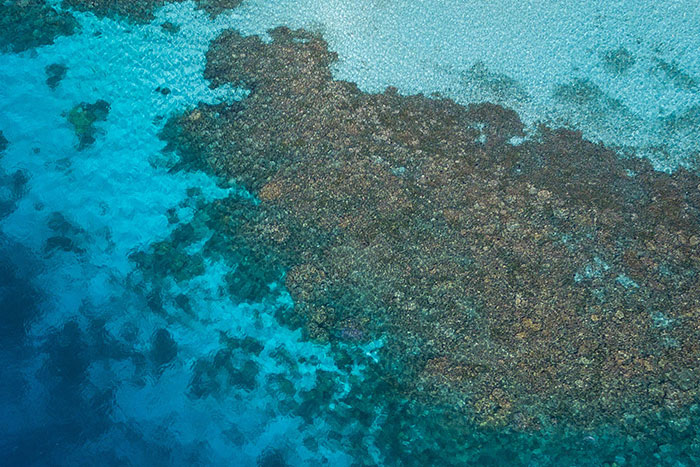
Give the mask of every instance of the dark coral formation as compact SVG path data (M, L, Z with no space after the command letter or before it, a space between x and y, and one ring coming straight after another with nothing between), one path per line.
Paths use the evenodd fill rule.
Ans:
M181 0L68 0L63 0L63 6L76 9L82 11L90 11L99 17L109 17L111 18L122 17L136 23L147 23L154 19L154 11L168 3L180 2ZM214 17L227 10L235 8L240 4L242 0L195 0L197 8L205 10L210 16Z
M28 181L28 176L23 172L18 170L10 174L5 173L3 170L0 170L0 220L13 212L16 208L18 201L26 194ZM0 158L3 152L0 149Z
M48 65L45 70L47 76L46 83L52 90L57 88L59 84L65 77L67 73L68 69L66 65L58 63L53 63L55 64Z
M89 243L89 239L86 232L81 228L74 225L70 222L59 212L53 212L48 221L48 226L52 233L52 235L46 239L44 246L44 254L51 254L57 251L69 252L77 254L82 254L86 251L80 246Z
M79 141L78 148L80 150L84 149L94 143L98 131L94 123L106 120L110 109L110 103L100 99L93 103L88 103L84 102L77 105L66 115L67 120L73 127Z
M655 172L643 159L622 159L614 152L569 130L544 128L520 145L511 144L513 136L523 136L523 126L515 112L490 103L463 107L451 101L399 95L392 89L377 95L363 93L350 83L332 80L329 66L335 57L321 37L282 28L271 31L271 44L229 30L214 42L208 56L206 75L215 85L234 83L254 90L241 107L201 106L173 122L169 137L189 163L200 161L221 177L234 177L263 201L236 232L249 240L249 248L262 258L271 252L288 271L285 282L295 301L295 316L311 338L349 343L383 337L383 370L402 394L423 400L447 402L482 421L533 427L540 425L539 413L585 426L629 414L678 409L697 401L700 318L700 177L681 169L673 175Z
M655 62L650 71L655 74L662 76L678 89L689 91L694 91L698 89L699 84L697 79L693 76L683 71L678 63L674 61L668 62L658 57L653 61Z
M584 114L588 114L595 117L601 117L620 112L624 110L623 104L619 100L612 98L602 91L599 86L587 79L583 79L577 78L566 84L559 84L554 90L553 97L561 103L572 105L582 110Z
M147 23L154 19L153 11L168 2L165 0L63 0L62 4L66 8L72 8L82 11L90 11L99 17L124 17L136 23Z
M56 11L43 0L12 0L0 2L0 53L10 52L17 53L45 45L53 44L55 37L62 35L71 35L77 26L77 22L70 13Z
M504 74L492 72L483 62L479 61L464 71L460 73L460 76L467 86L467 88L473 88L478 89L477 95L485 96L497 103L512 102L525 102L530 98L525 89L514 79Z
M2 131L0 131L0 153L4 152L6 148L7 148L9 144L8 140L4 137L4 135Z
M207 12L211 17L215 17L224 12L235 8L241 4L243 0L196 0L197 7Z
M636 59L632 53L625 47L621 47L609 50L602 54L601 56L605 69L609 72L618 75L625 74L636 63Z
M169 21L167 21L161 24L161 28L165 31L171 34L176 34L180 31L180 26L173 23Z
M16 209L17 203L24 195L27 191L28 177L25 172L18 170L13 173L7 173L0 168L0 220L10 214ZM4 152L9 146L9 142L5 137L2 131L0 131L0 161Z
M150 356L154 363L159 366L166 365L174 360L177 355L178 349L177 343L166 329L160 328L153 334L152 339Z

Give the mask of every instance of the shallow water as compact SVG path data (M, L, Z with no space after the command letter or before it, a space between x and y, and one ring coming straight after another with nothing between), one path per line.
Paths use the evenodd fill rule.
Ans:
M650 2L611 1L495 2L437 0L426 2L396 1L329 1L319 8L313 0L290 0L282 2L246 1L238 11L243 17L240 26L242 32L260 34L277 24L320 31L340 57L334 68L336 78L356 82L364 91L379 92L390 85L407 94L437 92L463 103L486 101L502 103L515 109L530 126L540 122L567 122L582 130L588 138L627 147L652 157L658 168L671 169L699 150L694 130L698 122L674 125L672 121L694 113L700 103L700 40L694 32L700 19L700 6L692 0L659 6ZM556 91L566 86L573 87L569 93Z
M657 169L671 172L680 165L693 166L699 150L697 109L700 104L700 44L695 29L700 22L700 7L690 0L664 7L616 2L558 2L556 6L502 2L332 2L250 0L213 20L189 2L166 5L148 25L73 12L79 26L75 34L55 37L54 43L0 56L0 130L8 145L0 154L0 281L1 339L0 451L7 465L363 465L403 463L387 454L422 441L402 438L389 450L381 424L403 416L378 403L375 413L362 414L336 401L375 378L370 370L382 341L358 343L351 363L339 362L329 344L309 340L279 319L294 305L282 282L285 276L258 278L234 238L221 237L233 246L223 255L207 254L208 240L217 237L207 205L226 198L247 207L261 201L233 181L195 170L182 170L159 135L169 118L201 104L245 102L248 90L226 86L212 89L204 78L205 54L212 40L230 26L246 34L262 34L273 26L302 27L322 33L340 59L333 67L334 78L356 82L362 91L379 92L391 84L402 93L439 93L463 104L488 100L515 108L532 131L537 122L567 122L588 137L650 158ZM686 427L675 434L630 440L619 427L602 427L599 432L559 431L553 426L535 434L477 425L464 443L472 447L470 461L485 465L626 465L694 465L699 435ZM51 86L47 66L65 66ZM160 26L165 20L180 27L175 33ZM465 461L436 459L435 465ZM687 421L698 416L689 406ZM370 425L357 421L374 417Z

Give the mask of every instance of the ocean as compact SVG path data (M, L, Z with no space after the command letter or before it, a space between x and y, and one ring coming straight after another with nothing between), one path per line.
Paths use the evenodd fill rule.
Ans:
M0 8L0 135L0 449L3 465L233 465L237 466L370 465L699 465L700 285L700 4L687 0L664 4L623 0L578 2L335 0L132 2L9 0Z

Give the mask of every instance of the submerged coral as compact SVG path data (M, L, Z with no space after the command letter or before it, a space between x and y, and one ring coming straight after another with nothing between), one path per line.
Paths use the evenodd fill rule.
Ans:
M270 32L270 43L229 30L212 44L205 73L215 86L231 83L252 89L244 104L231 110L203 105L171 122L165 135L186 159L224 177L232 177L257 194L261 201L236 228L251 253L287 268L286 284L296 303L288 322L302 325L308 337L336 343L382 338L381 378L391 380L395 393L437 407L446 402L456 412L486 424L534 427L559 421L589 427L628 416L678 410L697 401L700 303L698 239L700 234L700 177L682 169L671 175L655 172L645 160L622 158L611 149L584 140L578 132L543 127L519 146L511 138L525 134L517 113L494 104L460 106L451 101L400 95L390 88L383 94L364 94L351 83L333 80L328 66L336 59L320 36L279 28ZM653 315L662 309L672 325L657 327ZM597 275L579 275L597 261L606 265ZM639 286L631 289L616 279L624 275Z
M66 117L68 121L73 127L79 142L78 148L83 149L94 143L97 130L94 123L106 120L110 107L109 103L101 99L93 103L80 103L70 110Z
M72 0L63 0L62 4L66 8L73 8L82 11L90 11L100 17L125 17L132 21L141 23L148 22L154 19L153 11L166 3L166 0Z
M514 79L504 74L496 73L490 70L483 62L479 61L466 70L460 73L460 76L466 85L466 89L476 90L469 93L469 97L478 99L482 96L490 96L487 98L501 104L508 102L523 102L530 99L525 89Z
M627 72L635 65L636 59L632 53L625 47L620 47L615 49L609 50L602 54L601 57L604 66L607 71L614 74L619 75L625 74Z
M55 64L48 65L45 70L47 77L46 82L48 86L52 89L56 89L61 81L66 76L68 69L66 65L58 63L53 63Z
M138 23L146 23L151 21L155 18L154 11L170 1L167 0L63 0L63 6L83 11L91 11L96 15L102 17L124 17L131 21ZM195 0L197 7L204 10L213 17L218 15L227 10L235 8L240 4L242 0ZM172 0L176 2L181 0Z
M72 34L77 26L77 22L71 14L64 12L58 12L43 0L26 1L18 0L11 0L0 3L0 52L10 52L17 53L37 47L53 43L56 36Z
M3 132L1 130L0 133L0 153L1 153L7 148L9 143L7 139L4 136Z
M654 59L654 64L650 70L651 73L658 74L662 76L676 87L688 91L692 91L697 90L699 85L697 79L691 75L683 71L678 63L674 61L668 62L658 57Z
M236 8L237 6L241 4L242 0L196 0L197 7L207 12L210 16L214 17L228 10Z

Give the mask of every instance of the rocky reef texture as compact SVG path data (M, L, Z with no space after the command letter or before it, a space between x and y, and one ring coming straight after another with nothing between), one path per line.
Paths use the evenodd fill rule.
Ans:
M9 52L17 53L45 45L52 44L56 36L72 34L77 26L77 21L69 13L57 11L42 0L11 0L0 3L0 52L5 53Z
M227 31L214 42L207 56L206 76L215 86L231 83L252 89L243 104L211 106L203 105L171 121L163 135L180 154L183 166L193 165L239 182L262 200L236 223L223 214L217 228L235 230L235 237L245 239L248 253L273 268L281 265L286 271L285 283L296 303L288 323L301 326L310 338L337 344L384 339L378 377L398 397L434 406L450 407L449 412L492 426L504 424L526 430L563 422L585 428L622 419L629 425L657 413L682 415L698 399L700 342L700 177L681 169L672 175L656 172L642 159L627 159L568 130L543 127L520 144L524 126L514 111L488 103L463 107L449 100L400 95L390 88L381 94L364 94L352 83L333 80L329 67L336 57L321 37L280 27L270 32L271 43Z
M73 126L75 133L78 138L78 149L82 150L94 143L98 131L94 123L106 120L110 109L109 103L101 99L93 103L88 103L84 102L77 105L66 115L68 122Z
M0 132L0 153L1 153L7 148L9 143L7 139L5 137L1 130Z
M63 0L62 5L66 7L74 8L81 11L90 11L100 17L123 17L137 23L147 23L154 19L154 11L167 3L172 3L172 1L164 0ZM214 17L227 10L234 8L240 4L242 0L195 0L197 7L204 10L210 15ZM175 3L183 0L174 0Z

